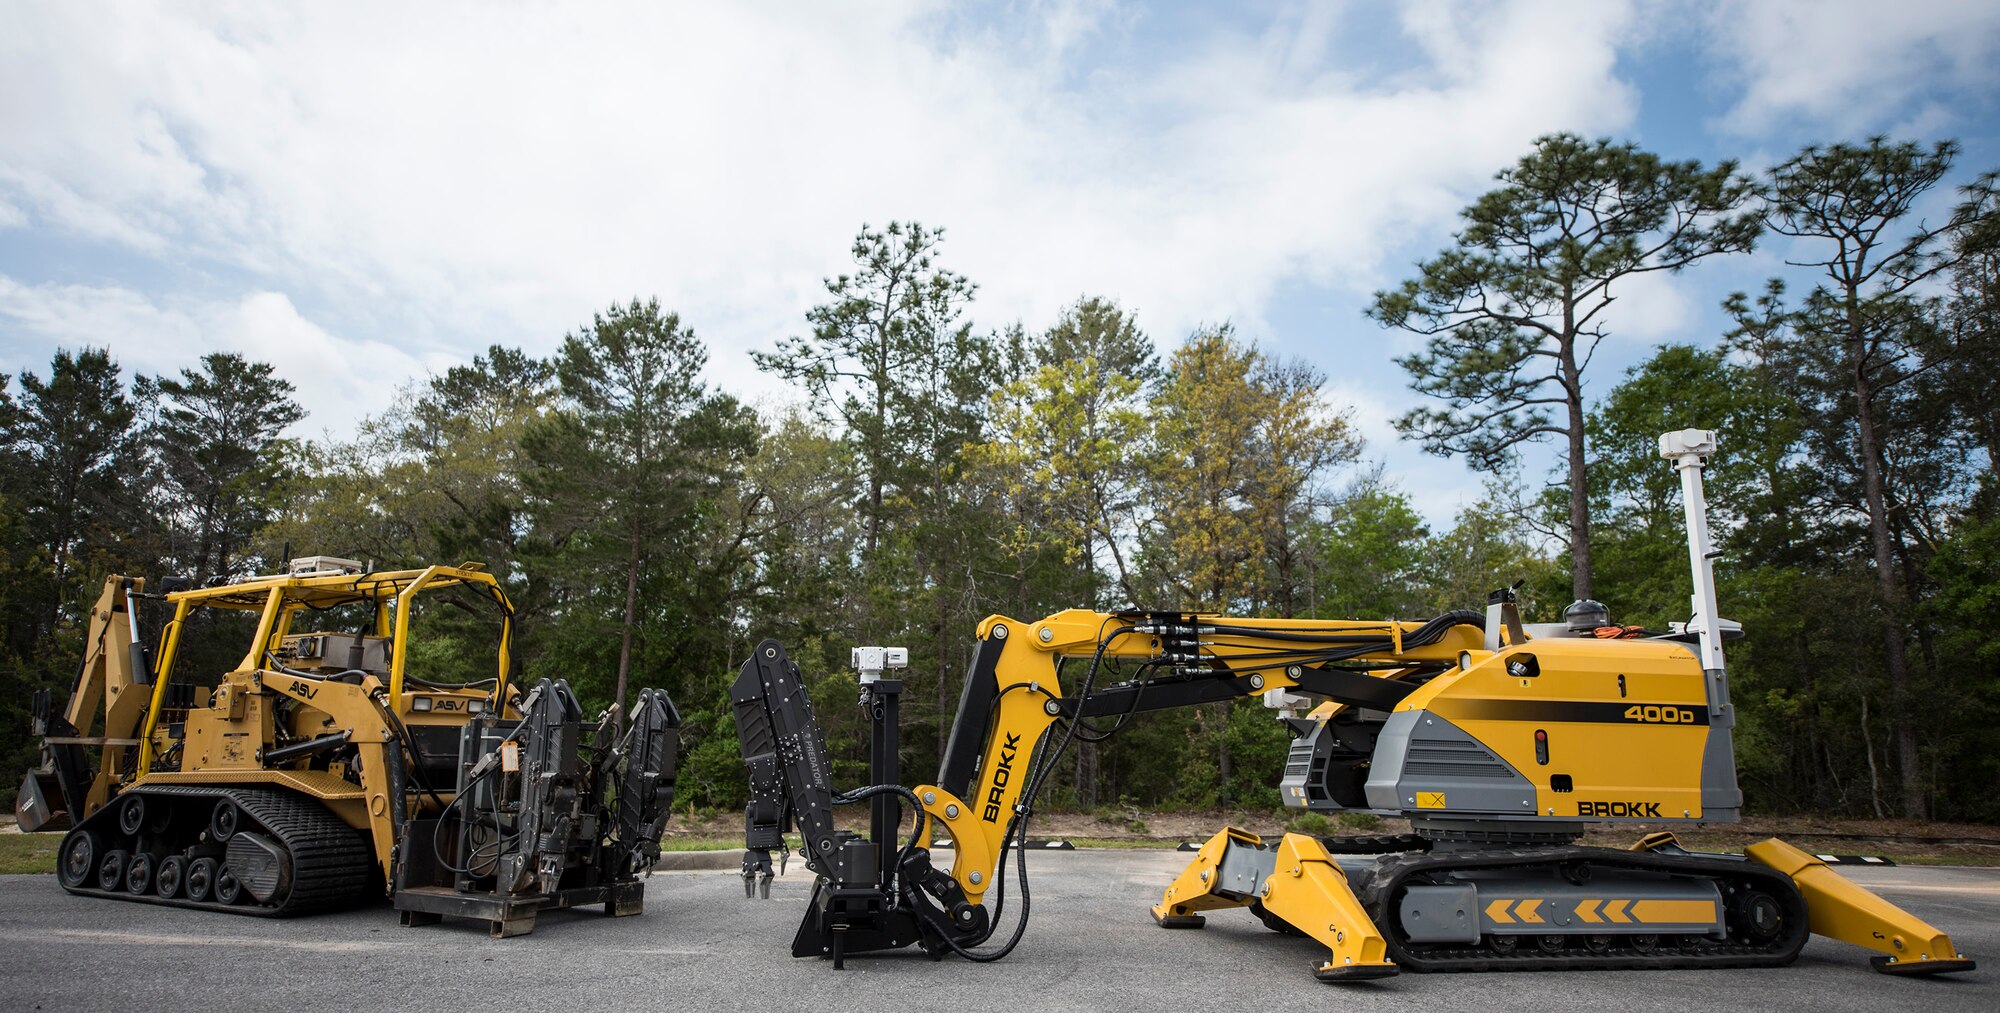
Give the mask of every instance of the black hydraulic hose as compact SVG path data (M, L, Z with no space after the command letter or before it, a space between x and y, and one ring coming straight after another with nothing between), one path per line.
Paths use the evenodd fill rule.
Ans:
M1081 728L1081 740L1087 743L1097 743L1107 741L1125 727L1129 721L1138 711L1146 691L1154 680L1143 678L1157 663L1147 662L1141 666L1130 684L1134 686L1131 702L1125 712L1117 717L1109 728L1104 728L1083 724ZM1066 725L1083 723L1081 709L1086 701L1077 699L1078 714L1075 718L1063 721Z
M452 812L463 801L472 794L474 788L487 777L499 769L498 764L482 772L461 788L450 803L446 805L434 824L431 839L433 857L441 867L456 874L465 875L474 875L468 868L461 868L452 864L441 852L439 838Z
M433 856L441 867L456 874L473 875L470 870L452 865L440 852L438 838L446 824L451 812L473 793L473 789L488 777L501 770L500 764L496 763L479 773L456 792L451 802L444 807L433 826L432 837ZM517 737L526 723L525 719L496 744L496 749ZM497 806L495 813L496 835L496 848L504 845ZM474 848L469 853L476 857L480 849Z
M1350 629L1339 632L1317 632L1268 628L1233 624L1218 625L1200 625L1194 628L1198 636L1217 635L1252 638L1275 641L1328 644L1347 644L1385 639L1387 635Z
M347 744L352 736L351 730L343 730L339 732L302 741L264 751L261 760L267 764L279 764Z
M1221 635L1303 643L1350 644L1393 642L1393 638L1378 634L1350 632L1334 633L1330 632L1320 633L1292 630L1276 630L1231 624L1206 627L1206 632ZM1468 625L1484 628L1483 614L1468 610L1456 610L1431 618L1401 638L1405 646L1424 646L1438 641L1449 628L1458 625Z
M864 787L832 796L832 804L837 806L855 804L882 794L895 794L902 801L907 803L914 817L911 837L898 854L897 867L899 879L903 863L921 845L924 818L920 800L912 790L901 785L885 784Z

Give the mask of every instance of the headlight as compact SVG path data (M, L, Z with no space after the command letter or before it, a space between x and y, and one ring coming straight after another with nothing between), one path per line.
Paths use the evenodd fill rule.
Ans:
M430 697L419 696L412 699L412 710L416 712L428 712L432 710L433 702Z
M487 705L485 700L474 699L467 702L466 707L467 714L482 714Z

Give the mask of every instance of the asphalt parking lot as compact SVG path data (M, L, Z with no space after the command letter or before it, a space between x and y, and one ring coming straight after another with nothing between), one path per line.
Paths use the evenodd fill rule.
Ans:
M746 901L734 871L675 871L651 877L644 916L619 920L584 912L551 913L529 937L494 941L472 923L405 929L386 905L301 920L273 921L67 896L49 876L0 876L0 938L7 954L0 1006L23 1010L565 1009L570 1010L1064 1010L1387 1008L1541 1011L1631 1009L1994 1010L2000 999L2000 868L1852 868L1851 876L1951 933L1961 949L1987 965L1970 974L1923 979L1892 978L1871 972L1861 949L1816 938L1788 969L1759 970L1411 975L1353 985L1320 984L1308 972L1315 944L1269 932L1245 912L1218 912L1200 932L1159 930L1145 911L1188 856L1154 851L1082 851L1030 855L1034 917L1021 948L1001 963L933 962L914 951L852 958L845 970L789 956L789 946L812 883L796 861L766 903Z

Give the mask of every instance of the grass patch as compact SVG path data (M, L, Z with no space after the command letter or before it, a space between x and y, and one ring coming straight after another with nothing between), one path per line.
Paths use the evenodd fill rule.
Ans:
M741 850L745 847L742 837L732 838L687 837L679 838L670 838L663 839L661 846L662 852L695 852Z
M1370 813L1360 812L1343 812L1338 815L1338 823L1342 828L1367 832L1379 831L1383 826L1383 820L1378 816Z
M1332 823L1325 815L1317 812L1302 812L1287 822L1283 828L1288 832L1315 835L1324 835L1331 831Z
M55 872L57 852L64 835L60 833L22 834L0 834L0 874L51 874Z

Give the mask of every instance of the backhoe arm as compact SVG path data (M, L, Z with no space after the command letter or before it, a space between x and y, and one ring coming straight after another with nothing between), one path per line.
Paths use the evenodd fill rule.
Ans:
M37 692L31 706L35 734L43 737L47 770L29 772L17 796L16 817L23 830L58 829L88 814L109 797L111 787L127 774L147 710L148 694L142 690L154 681L137 622L138 602L146 585L142 579L110 575L91 609L83 659L69 696L59 713L46 689ZM86 748L102 747L98 769L92 772ZM93 735L101 714L103 726Z

